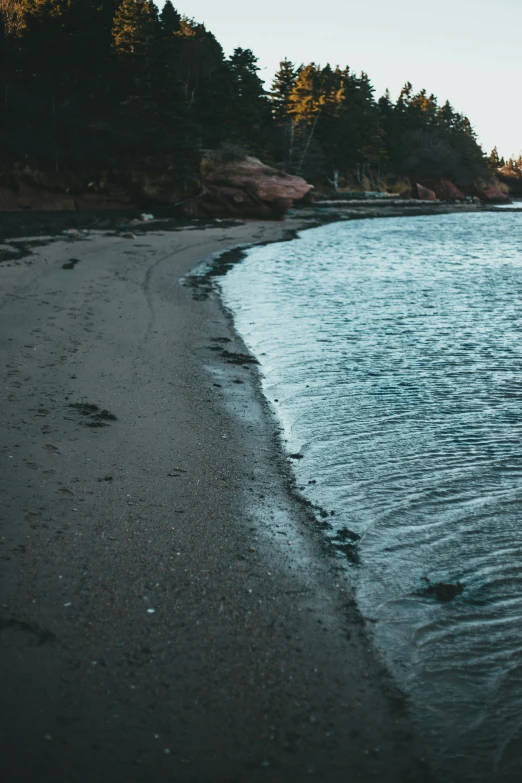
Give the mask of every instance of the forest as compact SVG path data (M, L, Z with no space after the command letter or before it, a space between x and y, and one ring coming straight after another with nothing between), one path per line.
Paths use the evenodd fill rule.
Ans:
M0 0L0 176L4 185L25 177L50 186L101 187L108 182L133 185L148 177L180 190L198 176L202 157L210 150L243 151L325 187L361 185L376 189L383 180L448 178L464 188L478 178L488 178L497 163L483 153L469 119L425 90L416 93L408 81L395 100L389 93L377 98L368 74L337 66L293 63L284 58L269 90L260 79L256 56L250 49L237 48L229 58L206 26L179 13L169 0L161 12L151 0Z

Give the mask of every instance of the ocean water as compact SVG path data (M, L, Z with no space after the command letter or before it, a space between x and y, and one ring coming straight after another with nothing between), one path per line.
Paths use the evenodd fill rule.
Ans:
M342 527L359 535L357 564L343 559L352 576L358 601L379 649L401 687L410 695L412 711L443 783L522 781L522 215L503 211L494 213L380 219L333 224L305 232L297 240L253 249L221 282L223 299L234 315L237 329L261 363L264 391L282 422L288 454L299 451L304 457L295 463L296 478L306 497L336 514L324 534L333 538ZM428 580L464 584L464 592L443 603L424 593Z

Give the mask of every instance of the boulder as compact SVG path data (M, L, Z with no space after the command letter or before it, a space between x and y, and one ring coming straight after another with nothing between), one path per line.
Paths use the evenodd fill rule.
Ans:
M494 204L508 204L512 203L511 199L496 187L492 185L490 185L483 190L480 194L480 198L482 202Z
M443 179L434 186L434 190L438 198L442 200L465 200L465 196L457 187L454 183L447 179Z
M293 203L309 194L313 187L300 177L283 173L264 164L256 158L247 157L242 160L220 163L206 169L204 173L201 193L183 205L183 212L195 217L228 217L282 220Z
M437 201L437 196L435 192L417 183L416 185L417 197L419 200L428 201Z

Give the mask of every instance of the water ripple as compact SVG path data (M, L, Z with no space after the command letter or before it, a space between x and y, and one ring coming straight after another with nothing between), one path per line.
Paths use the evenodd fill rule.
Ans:
M399 682L411 693L415 711L446 783L522 781L522 214L500 211L496 213L363 221L332 225L304 233L299 240L252 250L245 262L234 268L222 283L225 300L235 314L238 329L261 362L266 396L274 402L284 426L289 452L301 450L303 457L294 469L311 500L335 511L336 528L346 526L360 534L360 565L354 568L358 599L364 613L375 620L375 638ZM464 593L451 603L436 603L422 593L423 576L436 581L464 581Z

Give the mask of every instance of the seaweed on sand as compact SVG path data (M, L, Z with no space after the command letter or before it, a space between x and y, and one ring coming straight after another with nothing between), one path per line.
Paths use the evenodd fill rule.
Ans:
M101 410L98 405L87 403L82 401L81 403L70 403L68 407L74 410L82 416L87 418L88 420L82 423L90 428L99 428L109 426L108 422L117 421L117 417L106 409Z
M338 529L337 534L332 540L332 544L334 548L344 554L350 562L355 564L359 562L359 558L358 543L360 539L360 536L346 527Z

